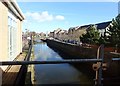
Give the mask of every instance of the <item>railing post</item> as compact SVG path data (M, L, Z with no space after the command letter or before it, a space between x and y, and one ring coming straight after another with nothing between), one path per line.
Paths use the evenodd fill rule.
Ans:
M97 59L102 59L102 62L97 62L97 65L98 69L96 71L95 84L95 86L102 86L103 85L102 82L102 68L104 57L104 45L102 45L98 48L97 55Z
M22 65L19 72L15 81L14 86L21 86L25 85L25 80L27 72L28 65ZM31 40L29 42L29 47L28 52L24 60L25 61L29 61L31 55L32 45L32 37L31 35Z

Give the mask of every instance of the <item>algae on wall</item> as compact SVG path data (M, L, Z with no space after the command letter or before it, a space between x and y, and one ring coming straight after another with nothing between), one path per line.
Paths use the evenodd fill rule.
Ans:
M35 74L34 65L28 65L28 67L25 81L25 85L35 86ZM33 61L34 59L34 49L32 47L31 58L30 56L30 61Z

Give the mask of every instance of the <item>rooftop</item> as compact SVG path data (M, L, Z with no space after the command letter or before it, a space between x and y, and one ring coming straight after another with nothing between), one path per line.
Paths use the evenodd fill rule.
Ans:
M20 20L24 20L25 18L25 17L22 12L16 1L17 0L6 0L3 2L8 8L9 9L16 15L14 16L17 16ZM2 2L2 1L1 0L1 2Z
M97 25L97 29L106 29L104 28L108 27L108 25L113 21L107 21L109 22L105 22L96 24L94 25Z

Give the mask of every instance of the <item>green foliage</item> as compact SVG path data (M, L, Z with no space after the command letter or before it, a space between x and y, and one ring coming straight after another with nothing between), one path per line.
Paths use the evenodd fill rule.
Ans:
M95 26L91 25L86 34L83 34L80 38L80 39L83 43L96 44L104 44L108 46L120 47L120 13L117 17L112 20L112 25L110 25L108 31L106 33L109 35L105 35L100 37L99 34L99 33Z
M98 44L99 42L99 37L100 39L99 33L96 27L94 26L96 25L91 25L89 29L88 29L86 34L82 34L84 35L80 36L80 40L84 43L94 44Z
M99 40L99 44L105 44L105 40L103 36L101 36Z
M106 46L110 46L107 44L109 44L107 40L108 40L107 36L103 35L105 36L101 36L99 40L99 45L104 44Z
M112 26L110 26L108 32L106 33L110 34L108 36L108 40L107 40L111 46L119 46L120 48L120 13L116 18L112 20Z

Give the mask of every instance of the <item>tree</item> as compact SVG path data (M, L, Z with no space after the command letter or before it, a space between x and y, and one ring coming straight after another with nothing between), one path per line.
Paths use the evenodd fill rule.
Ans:
M33 35L31 36L35 37L36 36L36 32L34 31L30 33Z
M87 29L87 33L82 35L81 37L80 35L80 41L82 41L84 43L94 44L98 44L99 42L100 35L98 34L100 34L97 29L95 25L89 25L91 26Z
M100 44L105 44L106 46L107 42L106 39L107 41L106 36L101 36L99 39L99 44L102 45Z
M119 46L120 48L120 13L116 18L112 20L112 25L110 26L108 31L106 32L110 35L108 35L108 40L106 40L110 43L109 44L115 47Z

